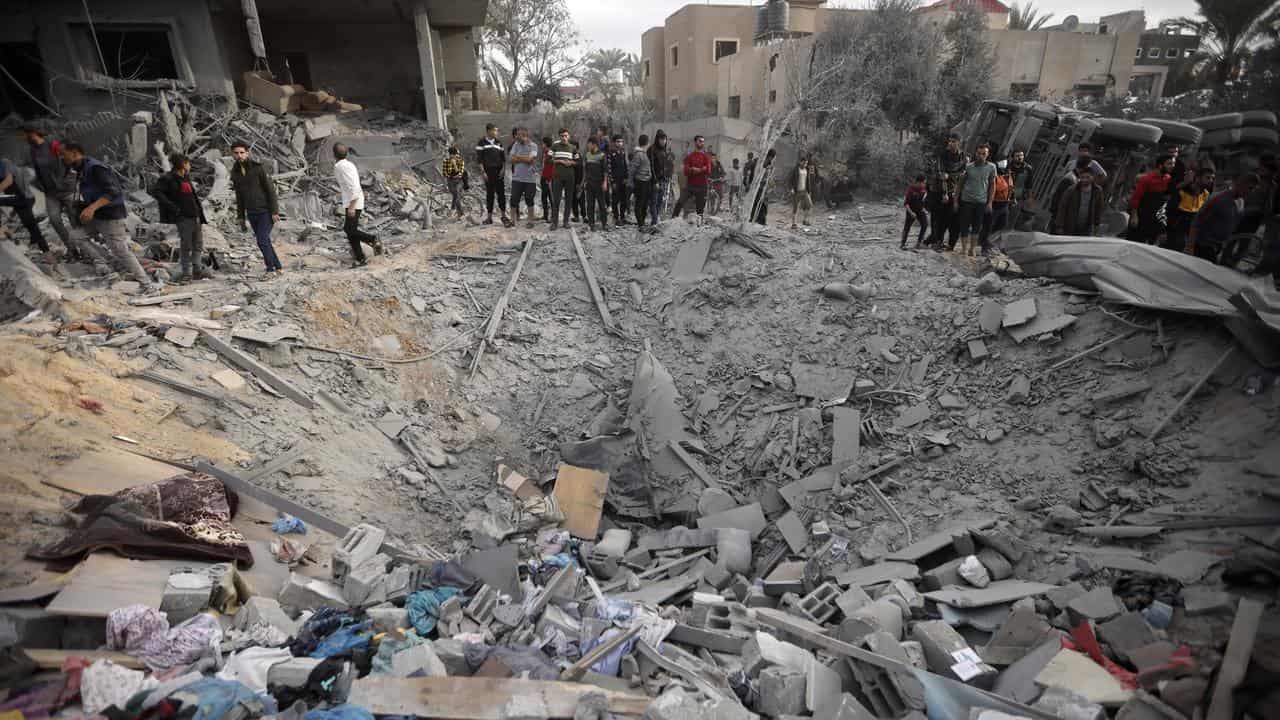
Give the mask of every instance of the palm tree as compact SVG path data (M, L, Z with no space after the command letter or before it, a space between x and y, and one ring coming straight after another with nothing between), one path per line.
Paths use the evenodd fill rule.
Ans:
M1200 38L1203 58L1198 70L1209 79L1214 87L1221 89L1230 81L1237 79L1244 64L1252 53L1251 48L1260 41L1273 37L1280 14L1276 0L1195 0L1200 9L1200 17L1182 17L1167 22L1169 26L1194 31Z
M1050 13L1041 13L1035 6L1034 2L1028 2L1025 7L1015 3L1010 7L1008 29L1015 30L1027 30L1032 31L1042 29L1054 15Z

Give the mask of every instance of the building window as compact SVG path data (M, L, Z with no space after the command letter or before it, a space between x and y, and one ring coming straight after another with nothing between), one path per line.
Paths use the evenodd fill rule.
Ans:
M1106 35L1108 31L1108 25L1105 23L1101 23L1099 26L1098 33L1101 35Z
M96 23L92 29L88 23L71 23L69 29L79 58L79 66L97 74L128 82L185 79L185 73L180 72L169 25L142 23Z
M1021 101L1028 100L1040 100L1039 83L1013 83L1010 87L1010 97L1015 100Z
M779 58L779 54L773 54L769 60L769 69L772 73L776 68L777 62Z
M713 43L713 63L717 63L724 57L735 55L738 51L738 39L722 39L716 38Z
M647 59L643 61L643 66L644 78L647 80L651 75L651 62Z
M679 63L679 59L678 46L674 45L670 47L671 61L671 67L678 67Z
M727 116L731 118L740 118L741 110L741 97L736 95L728 98Z
M1141 58L1143 55L1143 49L1142 47L1138 47L1135 54L1135 58Z
M1179 57L1179 50L1176 48L1170 48L1166 50L1165 58L1175 58Z
M679 110L679 101L678 97L672 97L670 100L670 108L673 112Z
M768 94L768 102L771 104L776 103L777 99L777 90L770 90Z
M1148 58L1160 58L1160 48L1150 48L1148 52Z

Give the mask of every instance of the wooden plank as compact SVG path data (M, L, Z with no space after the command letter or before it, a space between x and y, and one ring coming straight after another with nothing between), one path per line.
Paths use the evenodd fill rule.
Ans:
M574 247L579 259L590 291L597 307L603 323L607 329L614 329L615 325L606 301L599 286L591 265L586 255L575 229L571 229L571 236Z
M558 467L553 495L565 518L563 525L574 537L593 540L597 537L605 497L608 491L609 475L598 471L562 463Z
M229 362L247 371L283 395L305 408L312 409L319 407L317 403L293 384L270 369L207 330L201 330L203 340L208 346Z
M346 525L319 514L299 504L254 485L235 475L206 462L202 462L197 465L197 471L211 475L222 481L227 488L241 494L247 495L279 510L299 518L309 525L340 538L344 537L349 529Z
M619 634L595 647L578 661L561 672L560 679L566 681L575 681L583 675L589 668L603 657L628 641L644 629L643 625L636 624L625 632Z
M523 250L518 260L507 285L499 299L495 302L486 326L485 334L482 338L473 357L469 372L468 379L473 378L486 349L493 341L500 325L511 295L522 273L523 268L533 246L533 238L529 237L525 242Z
M142 370L125 377L136 377L167 386L210 401L221 403L226 399L221 395L186 383L149 370Z
M106 449L87 453L55 471L53 477L43 480L44 484L79 495L112 494L122 490L163 480L179 475L181 471L168 465L133 454L111 449Z
M151 306L160 305L169 302L173 302L188 301L196 297L198 293L190 292L185 292L130 299L128 305L135 306Z
M993 693L866 650L815 631L810 626L808 621L768 608L755 608L756 618L760 624L783 632L799 639L804 647L819 647L834 655L849 657L893 673L911 674L932 685L940 685L948 691L949 699L975 707L987 708L1017 716L1043 720L1057 720L1055 715L1002 697Z
M21 650L36 663L38 668L45 670L60 670L67 659L72 657L85 658L92 662L100 660L107 660L117 665L131 669L140 670L146 669L143 662L123 652L99 650L71 650L27 648Z
M46 609L50 614L77 617L104 618L113 610L130 605L139 604L158 609L169 576L173 570L182 567L192 568L198 571L208 567L211 563L173 560L132 560L109 553L91 553L77 568L68 584L50 603Z
M1243 680L1249 664L1265 604L1249 597L1242 597L1238 605L1227 647L1213 692L1206 720L1230 720L1234 717L1233 692Z
M590 693L602 693L607 697L610 713L641 716L649 705L648 696L611 691L590 684L482 677L442 677L398 678L369 676L354 681L347 702L366 709L376 715L398 715L437 718L445 720L502 720L508 716L503 709L515 698L526 698L548 718L573 718L581 696Z
M680 445L678 440L674 439L669 441L669 446L672 451L703 483L708 488L721 488L721 484L709 473L703 465L694 458Z

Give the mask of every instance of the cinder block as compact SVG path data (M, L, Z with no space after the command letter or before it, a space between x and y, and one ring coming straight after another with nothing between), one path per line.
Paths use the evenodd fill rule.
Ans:
M366 524L359 524L350 529L339 545L333 550L331 563L332 577L340 582L355 568L376 556L386 537L385 530Z
M276 685L295 689L304 687L311 672L323 661L307 657L295 657L288 660L271 665L267 674L268 685Z
M759 678L759 688L760 700L757 707L761 714L776 718L783 715L799 715L806 711L805 696L806 674L793 668L781 666L775 666L762 669Z
M359 607L379 604L387 600L387 569L391 562L390 556L379 553L355 566L343 579L343 597L351 607Z
M180 572L169 575L159 609L165 613L172 627L194 616L208 606L213 588L213 580L208 573Z
M278 599L281 606L290 611L312 610L327 606L339 609L347 609L348 605L343 595L341 587L331 582L292 573L284 586Z
M396 677L424 676L429 677L443 677L447 675L446 667L436 654L429 643L424 643L397 652L392 657L392 675Z
M823 624L832 619L840 611L836 601L841 594L840 588L833 583L828 582L817 587L810 593L800 600L800 605L816 623Z
M11 625L12 634L17 640L16 644L22 647L56 649L62 647L62 635L66 621L65 617L48 614L43 608L33 607L0 607L0 626Z
M464 609L464 613L481 625L486 625L493 620L493 610L497 605L498 593L495 589L487 585L483 585Z
M987 690L991 689L998 674L996 669L982 661L960 634L943 621L920 621L912 627L912 638L921 643L928 668L932 671Z
M408 613L406 609L387 604L366 609L367 618L372 620L374 629L376 633L389 632L397 628L409 628Z
M241 607L233 619L233 628L243 630L251 627L256 623L260 622L273 626L289 637L296 634L299 623L291 619L283 610L280 603L276 599L263 596L251 596Z

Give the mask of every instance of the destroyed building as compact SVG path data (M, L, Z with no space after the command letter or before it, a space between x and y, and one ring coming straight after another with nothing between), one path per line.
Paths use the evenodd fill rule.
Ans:
M486 18L487 0L375 0L355 4L324 0L193 0L184 3L159 0L98 0L87 4L70 0L17 0L6 4L4 24L0 27L0 55L9 74L0 80L0 117L14 111L25 116L43 115L47 107L70 117L106 110L122 110L143 101L158 87L225 97L229 103L245 91L246 73L269 68L278 84L325 90L348 102L386 107L425 118L441 128L445 111L475 109L480 30Z

